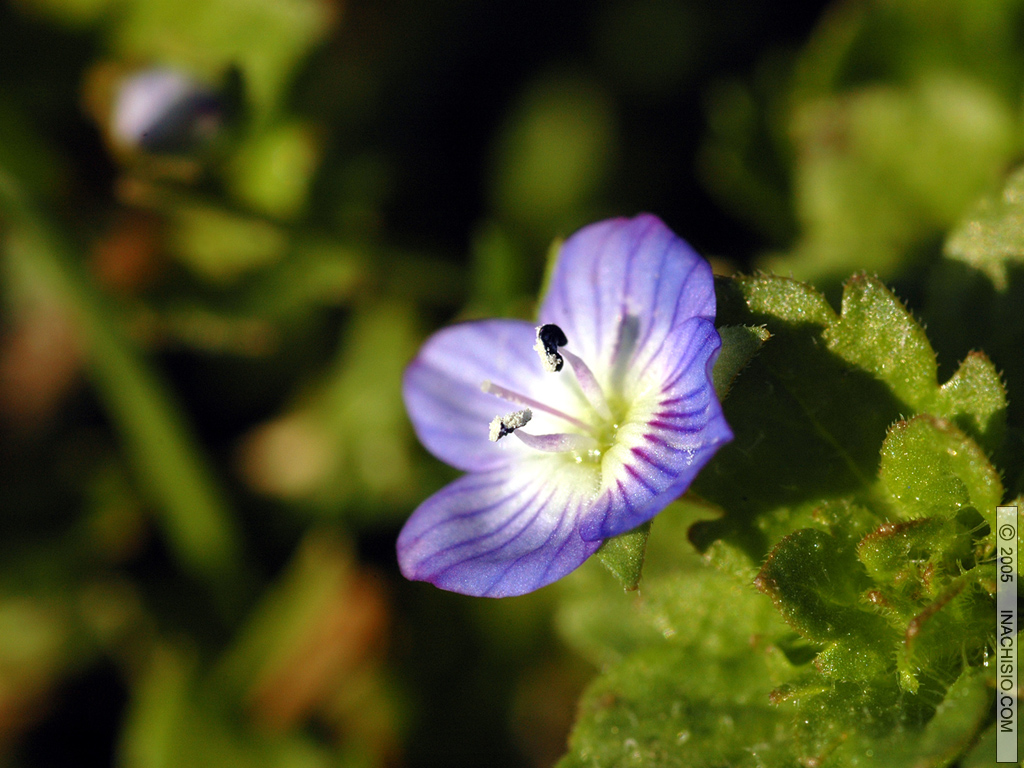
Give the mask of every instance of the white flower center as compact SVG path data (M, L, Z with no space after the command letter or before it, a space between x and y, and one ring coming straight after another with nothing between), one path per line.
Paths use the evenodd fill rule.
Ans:
M490 426L490 440L495 441L512 434L534 450L553 453L571 453L578 464L584 461L599 462L603 453L614 443L621 419L615 417L603 390L593 373L583 360L562 347L569 343L562 329L552 323L537 328L537 340L535 346L545 370L556 373L562 370L564 362L568 361L582 395L590 406L588 414L582 419L565 411L488 381L481 385L484 391L526 408L503 416L496 416ZM520 429L533 418L533 411L540 411L565 422L572 431L538 435L526 432Z

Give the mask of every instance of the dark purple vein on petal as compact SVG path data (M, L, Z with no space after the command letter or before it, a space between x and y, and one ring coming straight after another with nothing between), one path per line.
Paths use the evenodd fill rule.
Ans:
M558 523L555 529L536 547L522 554L509 564L496 579L495 578L483 593L486 596L493 590L496 585L503 581L510 571L524 559L530 557L548 545L552 539L556 538L561 529L564 522L569 516L564 513L558 517ZM548 502L546 501L543 507L546 507Z
M462 560L452 563L436 573L432 574L432 578L438 578L457 566L483 558L506 547L524 532L528 530L539 514L543 511L553 495L557 492L557 487L551 491L547 499L537 507L537 512L512 536L504 540L501 544ZM438 552L446 552L470 543L474 543L500 532L521 515L540 494L540 490L500 527L486 535L462 542L454 547L447 548Z
M484 507L457 514L453 514L442 518L414 536L408 543L414 544L430 533L438 528L455 521L471 518L487 512L499 506L521 494L527 486L523 486L516 489L508 495ZM478 489L473 489L474 492L490 486L483 486ZM504 484L504 480L499 483L495 483L494 485Z
M564 550L572 541L574 531L570 531L554 554L554 555L536 583L541 583L545 581L549 572L558 560L561 554ZM574 522L579 518L581 508L583 504L582 497L577 503L574 511L571 516L567 514L566 517L571 517Z
M623 462L623 469L638 483L642 486L650 493L653 495L657 495L657 490L648 483L632 465Z

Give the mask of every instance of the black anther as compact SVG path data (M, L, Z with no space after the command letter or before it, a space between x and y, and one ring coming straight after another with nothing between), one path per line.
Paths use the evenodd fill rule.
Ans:
M562 368L564 363L563 357L558 353L558 347L566 346L568 342L566 335L560 327L554 324L545 324L538 329L537 333L537 337L544 349L545 354L549 356L554 362L554 370L559 372Z

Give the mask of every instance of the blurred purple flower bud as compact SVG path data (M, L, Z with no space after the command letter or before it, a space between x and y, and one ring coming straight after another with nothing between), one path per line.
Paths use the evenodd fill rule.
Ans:
M175 70L155 67L127 77L121 84L116 95L112 120L112 131L117 141L127 146L154 153L175 153L186 152L208 141L218 131L223 119L223 103L216 91Z

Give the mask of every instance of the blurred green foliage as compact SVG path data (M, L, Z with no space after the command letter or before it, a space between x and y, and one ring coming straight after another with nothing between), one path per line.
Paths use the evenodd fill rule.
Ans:
M991 764L992 507L1024 495L1024 275L1020 237L1024 104L1024 4L1018 0L840 0L791 4L673 0L495 4L465 0L261 0L14 0L0 14L0 766L87 765L157 766L726 765ZM721 275L760 266L788 276L723 277L718 287L724 348L715 378L735 435L683 500L557 585L514 601L478 602L401 580L393 540L407 514L453 475L417 446L401 405L401 371L427 333L456 318L530 315L556 243L585 222L651 209L710 257ZM208 139L175 154L147 152L116 133L112 114L125 79L151 67L174 68L221 94Z

